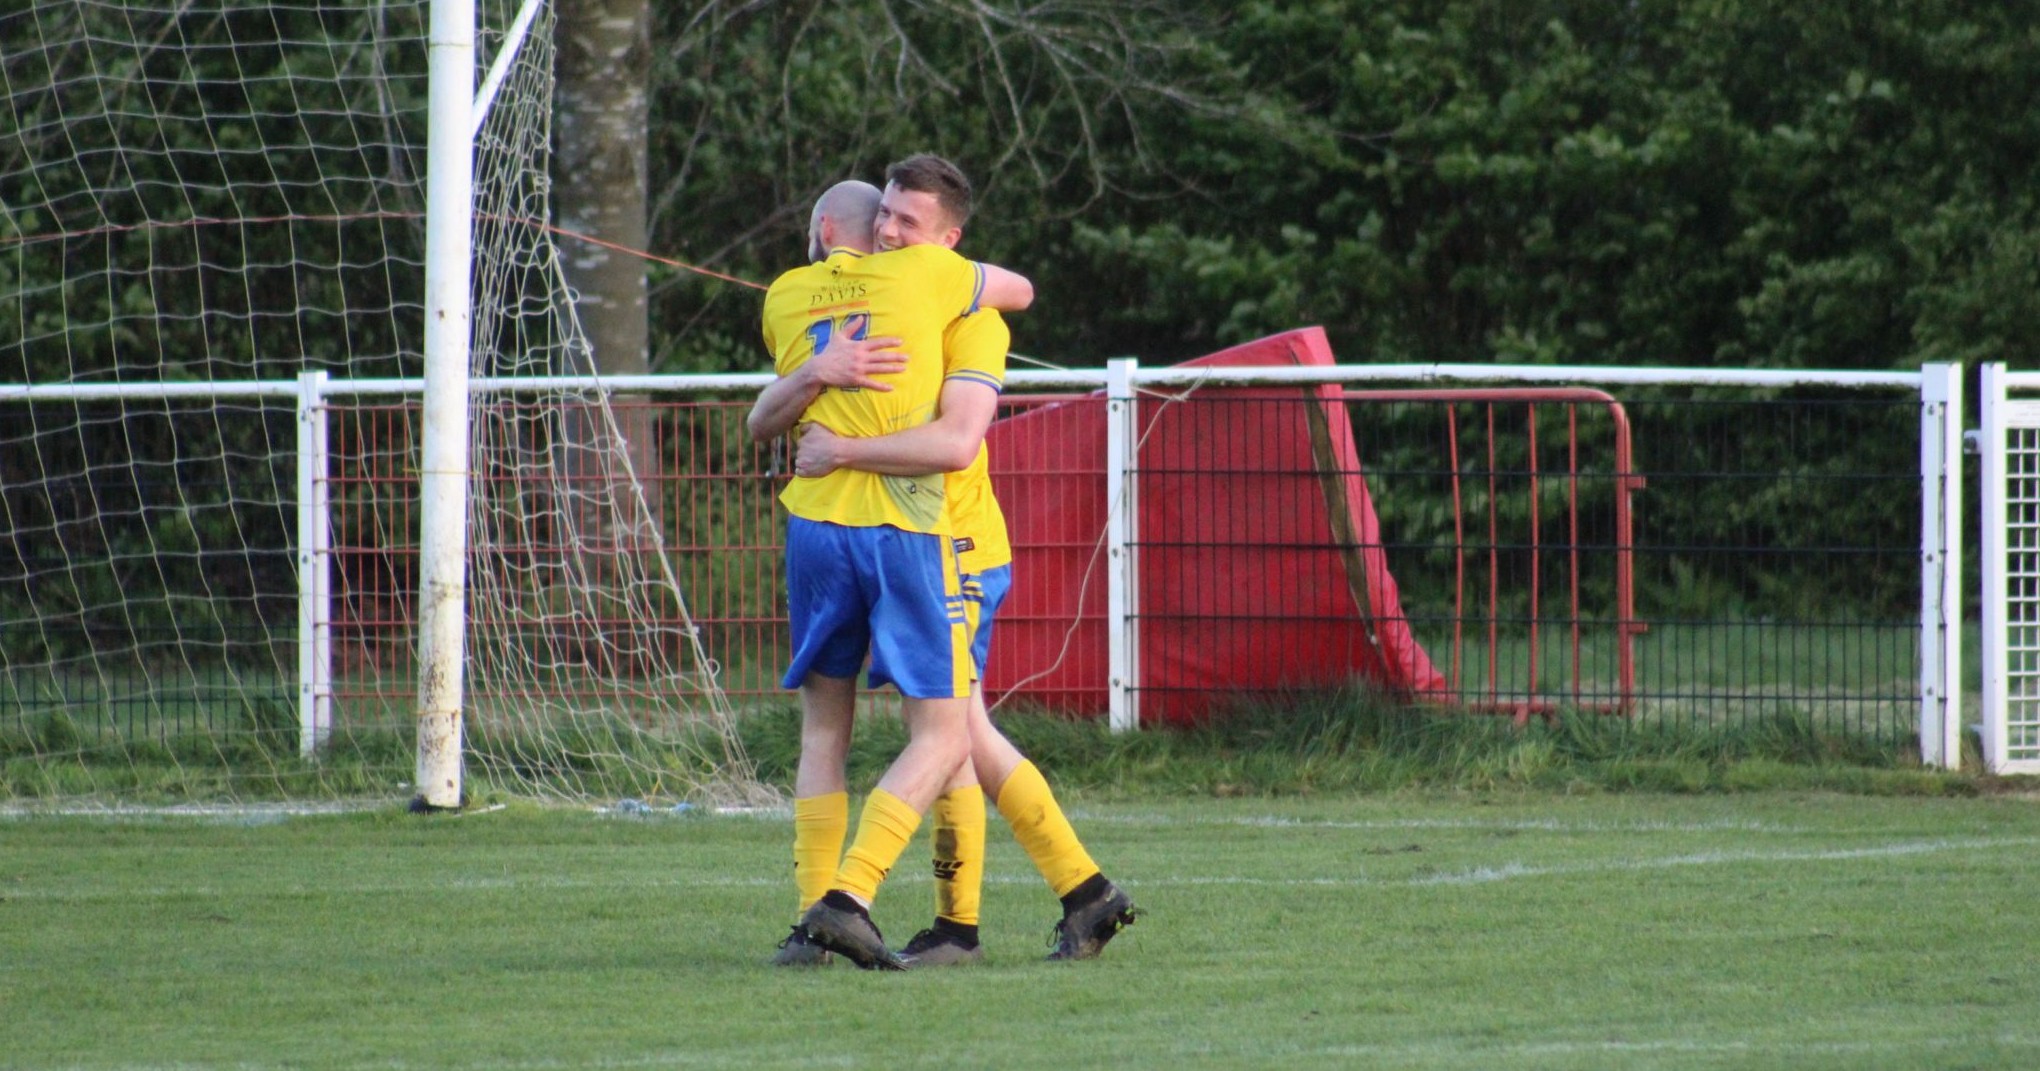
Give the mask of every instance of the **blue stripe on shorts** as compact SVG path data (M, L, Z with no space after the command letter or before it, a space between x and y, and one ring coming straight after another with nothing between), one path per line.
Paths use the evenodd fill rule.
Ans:
M962 576L962 591L968 607L968 619L971 636L970 653L979 681L984 678L990 652L994 619L1011 588L1012 569L1010 563Z

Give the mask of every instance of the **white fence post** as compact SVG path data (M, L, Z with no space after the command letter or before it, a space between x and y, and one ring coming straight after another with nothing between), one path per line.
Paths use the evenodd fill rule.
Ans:
M1922 365L1920 435L1922 508L1921 523L1920 682L1919 748L1923 764L1951 769L1960 768L1962 715L1960 684L1962 506L1962 384L1958 365L1934 363Z
M331 616L329 483L329 430L325 399L329 373L317 371L298 376L297 413L297 569L299 585L298 619L300 755L312 759L331 733Z
M1137 561L1138 521L1137 472L1138 439L1137 404L1132 377L1139 363L1130 357L1108 361L1105 471L1107 516L1106 540L1108 597L1107 617L1109 698L1108 723L1114 733L1139 729L1138 565Z
M1997 771L2003 752L2001 733L2008 690L2001 653L2007 638L2005 561L2003 544L2005 513L2003 404L2006 398L2003 363L1984 363L1980 369L1980 433L1981 535L1980 542L1982 585L1981 599L1982 747L1986 770Z

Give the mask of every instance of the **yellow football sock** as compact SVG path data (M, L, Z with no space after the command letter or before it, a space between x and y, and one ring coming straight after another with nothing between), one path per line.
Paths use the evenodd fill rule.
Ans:
M843 860L833 887L848 892L868 905L875 899L878 887L912 838L922 816L899 798L880 788L874 788L865 802L853 843Z
M1058 897L1064 895L1101 870L1087 853L1057 803L1045 779L1031 761L1024 760L1010 773L997 798L997 809L1010 825L1015 837Z
M799 911L804 912L833 887L848 828L849 806L846 791L794 799L794 856L795 878L800 898Z
M933 820L933 863L935 886L935 912L938 917L973 926L979 922L985 855L986 811L983 793L975 783L965 788L950 791L937 798L931 809Z

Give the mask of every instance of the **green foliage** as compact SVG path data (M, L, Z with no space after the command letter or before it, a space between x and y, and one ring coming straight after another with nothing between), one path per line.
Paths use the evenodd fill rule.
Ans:
M0 381L23 382L285 378L315 367L359 375L397 374L420 334L422 225L389 218L423 211L415 179L422 167L424 83L421 7L315 7L125 12L48 5L0 17L0 29L10 41L44 41L44 48L10 48L1 61L11 90L8 137L0 137L0 207L0 230L25 317L0 324ZM120 47L124 40L177 42L177 47Z
M1902 397L1840 399L1813 392L1778 392L1767 398L1724 402L1705 393L1635 390L1626 401L1637 427L1636 466L1649 480L1638 502L1640 608L1645 617L1772 617L1831 622L1851 615L1898 619L1913 611L1917 599L1918 415L1914 399Z
M72 5L15 6L0 17L0 69L10 93L0 163L0 382L67 383L285 379L314 368L367 377L415 371L422 286L417 170L423 147L423 7L342 4L112 11ZM186 660L229 661L246 636L295 617L296 578L287 534L296 521L276 490L293 484L294 419L288 400L266 412L210 399L198 404L41 403L11 407L17 430L0 456L7 534L0 542L0 618L12 623L0 640L9 662L96 658L106 635L119 634L118 648L174 635Z
M1736 0L1713 4L1448 2L1129 5L1114 23L1170 47L1151 70L1100 69L1121 80L1118 113L1105 125L1061 97L1011 93L987 72L995 57L1043 59L1016 28L996 52L947 4L920 3L866 62L824 60L862 42L863 4L815 14L784 6L735 10L675 27L677 64L654 140L687 164L665 203L698 206L663 231L763 277L796 258L806 196L844 174L874 175L885 157L928 146L956 156L989 191L970 248L1038 269L1047 316L1015 319L1018 348L1081 362L1123 352L1163 361L1309 321L1325 324L1345 358L1906 368L1923 361L2030 356L2040 236L2033 195L2040 124L2027 69L2038 51L2029 5L1961 8ZM732 303L724 286L703 283L691 311ZM748 158L766 183L732 184ZM1063 145L1062 167L1039 167L1039 152ZM741 313L722 332L745 337Z
M296 704L280 696L249 695L241 697L230 738L232 745L226 756L228 762L242 767L269 766L293 758L298 754L301 728Z
M654 247L682 260L761 282L802 261L809 207L824 187L848 177L881 181L885 164L919 150L939 151L961 163L976 181L979 207L963 246L970 255L1031 269L1045 288L1060 287L1053 264L1073 260L1072 239L1079 222L1114 221L1157 196L1191 196L1202 202L1222 186L1225 160L1206 160L1185 142L1188 115L1243 126L1233 146L1280 119L1279 106L1264 107L1214 41L1214 14L1193 4L1084 2L1029 8L920 0L897 5L860 0L844 4L658 6L665 57L653 74L652 166ZM758 296L723 282L686 273L653 283L651 302L661 368L700 368L699 360L728 353L738 370L765 367L757 336ZM1103 279L1086 272L1082 285L1106 284L1085 301L1057 307L1081 319L1115 303L1129 278L1116 272ZM1036 335L1022 350L1066 354L1073 339Z
M7 450L0 458L0 494L12 523L0 544L0 619L24 624L0 632L0 650L17 662L93 655L104 637L180 637L189 658L218 659L244 645L262 646L277 625L295 620L297 583L291 551L294 515L278 495L294 481L292 441L293 412L287 407L208 402L129 406L106 403L39 403L16 413L53 431L35 438L34 449Z
M808 201L825 185L920 148L946 152L977 177L983 196L963 250L1034 272L1040 310L1013 318L1016 350L1079 366L1124 353L1161 364L1304 323L1323 324L1340 359L1910 370L1925 361L2040 360L2025 324L2040 316L2040 86L2018 75L2040 59L2033 4L1968 7L1729 0L1711 3L1295 2L1148 4L1034 14L920 0L896 5L712 5L662 28L670 58L655 74L654 173L663 176L654 244L682 258L763 282L798 260ZM1850 601L1881 614L1912 598L1905 563L1879 556L1842 584L1815 549L1910 543L1914 500L1850 484L1850 472L1910 469L1911 410L1819 428L1838 413L1820 399L1784 396L1768 457L1754 449L1729 471L1770 476L1771 484L1676 488L1656 476L1733 432L1670 406L1638 434L1646 533L1664 545L1780 549L1778 571L1738 569L1726 553L1641 571L1651 607L1733 606L1758 616ZM662 368L758 368L755 293L679 274L654 287L655 335ZM1155 45L1145 53L1103 50L1073 97L1048 32L1082 35L1087 24ZM1388 530L1403 544L1433 546L1450 523L1431 500L1378 493ZM1375 472L1438 465L1420 452L1368 454Z

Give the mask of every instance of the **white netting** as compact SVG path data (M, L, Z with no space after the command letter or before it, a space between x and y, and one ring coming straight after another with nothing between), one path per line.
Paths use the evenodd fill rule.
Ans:
M0 396L0 797L406 795L415 652L417 398L400 393L346 395L311 410L333 448L316 493L331 503L330 552L305 558L331 578L313 628L330 641L311 681L301 672L298 375L320 370L339 380L420 374L427 4L340 0L260 4L33 1L0 16L0 384L35 385ZM505 393L475 398L468 765L472 790L576 796L756 791L662 547L661 517L631 475L654 457L649 434L624 437L604 395ZM546 228L552 29L542 14L504 84L478 142L474 370L479 376L574 372L581 341ZM479 63L491 63L516 8L482 4ZM299 756L307 685L319 700L318 757Z
M483 399L473 410L473 458L467 727L471 775L518 783L534 769L588 792L582 769L631 768L630 792L708 794L754 802L760 790L737 743L733 716L666 552L664 497L655 492L659 428L651 419L624 418L599 391L554 391ZM549 6L535 24L480 133L476 175L475 307L493 314L476 316L474 373L517 376L590 372L595 366L566 289L559 251L542 225L549 216L545 161L551 139L552 41Z

